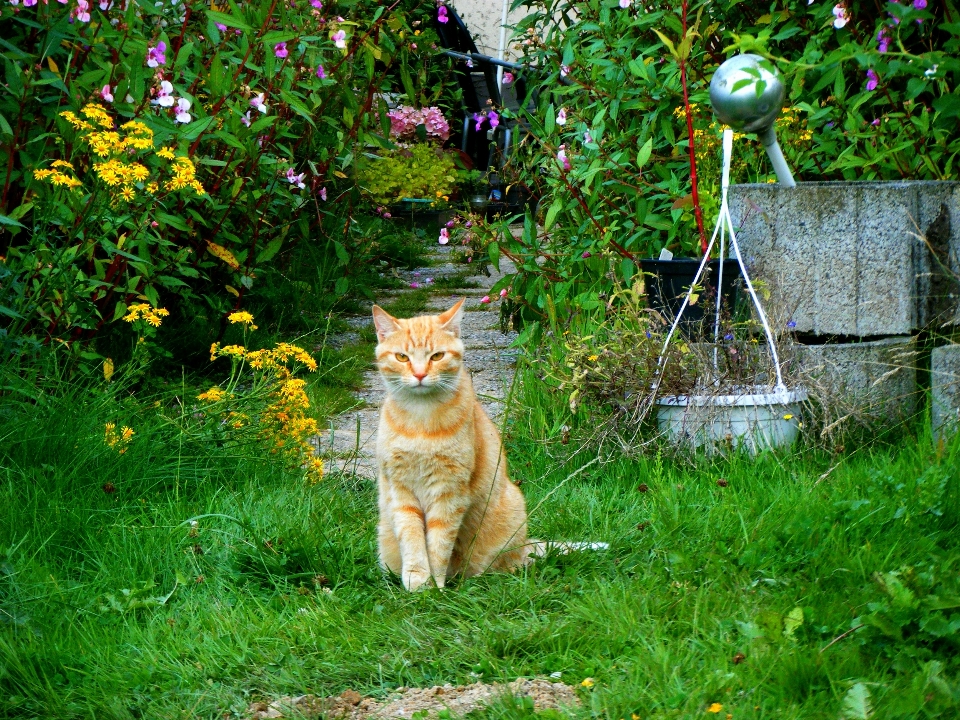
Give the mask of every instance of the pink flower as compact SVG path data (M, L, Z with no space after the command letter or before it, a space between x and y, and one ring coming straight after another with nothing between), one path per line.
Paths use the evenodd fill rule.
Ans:
M835 17L833 24L835 28L839 29L844 27L850 19L846 8L841 4L837 4L833 9L833 14Z
M557 156L557 160L561 163L563 170L568 171L571 169L571 165L566 155L565 150L565 145L561 145L558 151Z
M445 24L449 21L447 8L442 5L438 9L438 14L437 19L441 24Z
M344 30L341 29L334 32L331 38L334 42L336 47L342 49L346 49L346 34Z
M566 65L561 65L560 73L560 77L565 77L569 74L571 70L570 66Z
M250 100L250 105L262 113L267 113L268 107L265 101L264 93L261 92Z
M214 24L218 31L223 32L227 31L227 26L221 23L218 22Z
M556 120L556 124L561 126L565 124L567 119L567 115L566 114L565 109L561 108L557 115Z
M449 232L446 227L441 228L438 240L438 244L444 245L448 244L450 239Z
M102 12L106 12L112 8L114 4L112 0L100 0L98 5ZM25 0L25 5L27 4L27 0ZM35 5L36 0L34 0Z
M90 5L88 0L77 0L76 18L81 22L90 22Z
M481 298L480 302L484 304L488 304L492 301L488 295Z
M417 48L417 44L415 43L411 43L411 49L416 50Z
M419 283L415 281L410 283L409 287L413 289L417 289L421 287Z
M514 79L514 75L509 72L504 72L502 78L502 84L507 85L513 83Z
M316 74L319 79L326 79L327 76L324 69L322 64L319 64L316 71Z
M625 9L631 6L631 0L619 0L619 4L620 8Z
M323 5L321 0L310 0L310 4L315 8L319 10L320 9L322 9Z
M580 256L584 259L588 259L593 255L588 251L583 251L582 255Z
M491 129L496 128L499 124L499 115L492 110L488 112L487 117L490 123Z
M584 143L586 144L590 144L594 142L592 137L589 131L585 131L584 134Z
M19 4L19 0L10 0L10 4L14 6L18 6Z
M24 7L31 7L37 5L38 0L23 0L23 3Z
M321 200L326 201L327 199L327 191L325 187L321 187L319 194Z
M152 47L148 46L147 60L146 63L149 67L154 68L166 63L165 53L166 49L166 45L163 41L159 41L156 47Z
M282 59L288 56L289 52L286 46L286 42L280 42L275 45L274 49L274 53L276 57Z
M508 289L504 288L500 290L500 298L502 299L506 297L508 293Z
M179 98L177 101L176 114L175 118L178 123L187 123L191 121L192 117L189 112L188 112L191 106L191 102L185 98Z
M250 111L249 110L241 117L241 121L246 127L250 127L251 123Z
M876 73L873 69L868 69L866 73L867 77L866 90L871 91L875 90L879 83L879 79Z
M104 101L111 103L114 102L114 97L111 92L111 88L109 84L105 84L100 90L100 94ZM24 0L25 5L29 0Z
M289 168L286 172L286 179L293 185L300 189L305 189L304 179L306 173L296 174L294 168Z

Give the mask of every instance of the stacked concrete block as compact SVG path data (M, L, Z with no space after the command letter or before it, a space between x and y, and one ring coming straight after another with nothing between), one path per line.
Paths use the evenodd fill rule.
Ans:
M960 183L954 182L801 183L791 190L774 184L736 185L730 189L731 213L743 255L759 277L769 280L775 291L773 303L791 308L798 333L860 337L907 335L934 322L956 322L960 293L948 270L960 271ZM937 258L920 236L925 235L936 246ZM930 298L933 286L939 287L941 297Z
M893 423L911 419L919 410L921 405L917 385L917 359L916 340L910 337L838 344L799 345L794 348L794 358L800 368L800 377L812 395L836 408L838 415L852 413L859 421Z
M860 403L866 414L895 422L918 412L920 394L916 384L915 334L927 328L943 332L960 324L960 182L805 182L790 190L774 184L733 186L730 190L730 209L741 250L753 275L768 282L773 295L769 303L791 317L798 333L814 342L796 349L801 372L827 391ZM958 393L945 398L944 402L957 402ZM955 403L943 412L959 412Z
M935 348L931 354L931 418L934 435L939 438L948 439L960 429L960 345L955 344Z

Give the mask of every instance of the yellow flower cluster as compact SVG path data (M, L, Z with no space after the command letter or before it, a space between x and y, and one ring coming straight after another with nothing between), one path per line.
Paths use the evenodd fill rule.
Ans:
M240 311L232 313L228 317L228 321L232 324L236 324L241 323L248 326L250 330L256 330L258 326L253 324L254 320L252 314L246 311Z
M219 402L229 395L223 389L218 386L214 386L205 392L197 396L199 400L212 403Z
M94 103L89 103L83 107L81 111L83 115L100 127L109 129L113 128L114 124L113 120L103 107Z
M64 172L58 170L44 169L34 170L34 178L41 181L48 181L55 186L62 186L71 189L79 188L82 184L80 180Z
M148 303L137 303L127 307L128 314L123 317L124 321L131 323L142 320L155 327L161 326L161 318L169 315L169 312L163 308L152 308Z
M123 186L132 190L132 185L136 182L140 182L149 177L149 171L144 165L135 162L125 163L117 159L112 159L102 163L93 164L94 170L103 182L111 187Z
M206 191L195 177L195 167L192 161L187 157L181 156L177 156L172 167L173 177L166 183L164 187L169 190L179 190L189 186L199 195L204 195Z
M104 442L110 447L118 450L119 454L124 454L127 446L135 433L133 429L124 425L118 433L116 427L116 423L105 423Z

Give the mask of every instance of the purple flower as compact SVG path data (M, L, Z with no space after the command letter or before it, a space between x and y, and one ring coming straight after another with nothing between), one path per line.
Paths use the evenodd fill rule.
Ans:
M317 9L322 9L323 5L321 1L322 0L310 0L310 5Z
M589 131L585 131L584 134L584 143L586 144L590 144L594 142L592 137Z
M473 113L473 119L475 122L475 131L479 132L482 126L486 120L486 115L479 113Z
M38 1L39 0L23 0L24 7L31 7L36 5Z
M411 282L409 286L409 287L413 289L417 289L421 287L420 283L416 282Z
M286 172L286 179L293 185L300 189L304 189L305 185L304 181L305 173L296 174L294 168L289 168Z
M787 327L791 329L795 328L797 324L795 320L791 320L787 322Z
M724 335L724 340L729 341L733 340L734 337L733 334L728 333Z
M154 68L165 64L166 60L165 56L166 46L165 42L159 41L155 47L148 46L147 60L146 62L149 67Z
M841 4L837 4L832 11L835 18L833 22L834 27L838 29L843 28L849 21L849 15L846 8Z
M880 120L878 117L871 122L872 127L873 126L879 126L881 121Z
M918 10L921 10L927 7L927 0L913 0L913 7Z
M567 119L567 116L564 108L561 108L556 117L556 124L561 126L565 124Z
M514 75L510 72L504 72L502 76L502 84L507 85L513 83L514 79Z
M246 127L250 127L251 123L250 111L249 110L241 117L241 121Z
M496 128L499 124L499 115L492 110L488 112L487 117L490 123L491 129Z
M336 47L342 49L346 49L346 34L344 30L340 29L333 33L331 38L334 42Z
M276 57L282 59L288 56L289 52L286 46L286 42L280 42L275 45L274 49L274 53Z
M445 6L441 5L438 9L437 19L441 24L445 24L449 21L447 8Z
M873 69L868 69L866 74L867 76L866 90L871 91L875 90L879 82L879 78L876 73Z
M319 194L321 200L326 201L327 199L327 191L325 187L321 187ZM386 215L389 216L389 214Z
M449 228L453 228L455 224L453 220L449 220L448 222L447 220L446 227Z
M652 336L649 330L648 329L645 333L645 334L648 339L652 338Z
M584 259L590 258L592 255L589 251L583 251L581 257Z
M101 88L100 92L101 96L105 101L110 103L114 102L114 97L111 91L111 87L108 83ZM28 0L24 0L25 6Z
M566 65L561 65L560 73L560 77L565 77L569 74L571 70L570 66Z
M884 27L877 33L878 49L880 53L886 53L889 49L891 42L891 38L889 28Z
M324 68L322 64L318 64L316 72L317 77L322 80L322 79L326 79L327 76L325 72Z
M223 32L227 31L227 26L221 23L218 22L214 24L218 31Z

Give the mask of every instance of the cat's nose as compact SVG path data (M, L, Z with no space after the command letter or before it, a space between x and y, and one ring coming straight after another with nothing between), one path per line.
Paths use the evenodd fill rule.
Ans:
M417 371L413 371L412 373L415 378L420 382L422 383L423 379L426 377L427 373L426 372L420 373L415 372Z

